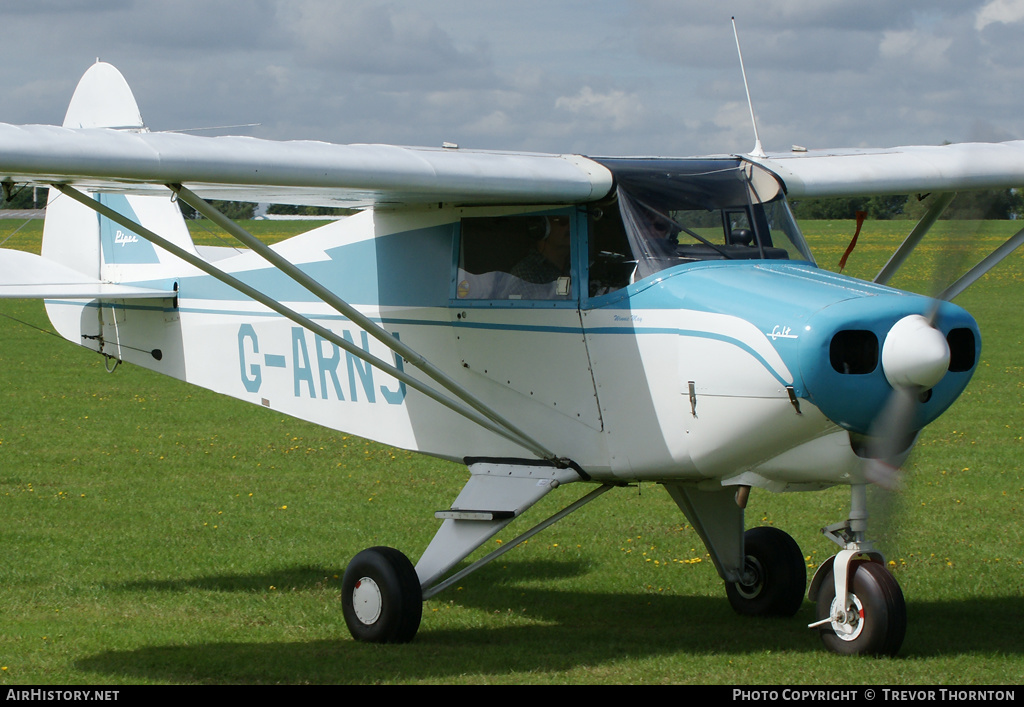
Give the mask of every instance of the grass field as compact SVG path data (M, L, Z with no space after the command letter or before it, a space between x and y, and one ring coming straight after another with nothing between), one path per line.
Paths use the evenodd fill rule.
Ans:
M807 625L814 611L810 602L791 620L752 620L734 615L704 549L664 490L652 485L612 492L429 602L415 643L403 646L358 645L350 639L339 609L340 577L349 558L364 547L386 543L418 558L438 525L432 511L448 507L467 477L465 469L319 428L125 365L110 376L98 356L42 332L50 328L39 302L0 301L0 537L0 684L481 683L955 684L1019 684L1024 673L1024 576L1021 505L1024 500L1024 256L1017 254L958 300L978 317L984 338L982 360L970 388L950 411L927 430L909 467L910 484L894 505L887 550L908 602L909 628L900 658L852 660L827 653ZM811 570L834 551L818 528L846 517L848 491L837 489L815 494L779 495L753 492L747 525L777 524L798 539ZM940 252L964 246L987 251L1015 230L1013 223L946 223L895 286L926 289ZM870 279L910 226L906 222L868 223L846 272ZM853 223L803 223L822 267L834 268L853 231ZM547 498L527 517L538 520L586 491L570 487ZM15 233L3 247L38 249L38 223ZM19 225L0 220L0 242Z

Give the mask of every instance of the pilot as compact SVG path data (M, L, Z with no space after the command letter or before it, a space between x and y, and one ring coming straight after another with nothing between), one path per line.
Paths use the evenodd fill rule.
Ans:
M650 247L653 251L652 255L663 257L675 255L678 244L679 229L669 217L657 212L650 212L645 214L645 236Z
M570 260L570 225L568 216L548 216L543 220L543 231L528 254L512 268L511 274L519 279L528 283L543 284L554 282L559 278L568 276Z

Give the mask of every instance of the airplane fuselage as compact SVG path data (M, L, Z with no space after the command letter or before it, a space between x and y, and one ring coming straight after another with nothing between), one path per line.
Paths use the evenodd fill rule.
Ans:
M878 349L895 322L928 309L925 298L825 272L807 261L745 259L684 262L605 292L588 286L596 255L586 211L572 208L428 209L401 212L367 211L283 242L274 249L397 337L559 455L572 460L596 480L704 480L796 491L862 481L863 462L854 447L892 390L879 363L864 352L866 340ZM173 275L177 299L90 303L48 300L55 321L77 321L96 330L84 345L227 395L340 430L447 459L531 457L522 447L472 423L327 340L244 297L213 278L185 266ZM572 222L573 255L566 267L566 293L550 298L471 296L481 287L465 269L464 241L480 219L535 218L535 213L563 215ZM415 375L415 370L381 343L249 252L218 259L218 267L267 293L356 346ZM972 318L956 306L943 305L945 328L970 331L968 363L942 377L921 409L922 425L948 407L970 379L980 340ZM121 233L115 248L140 247Z

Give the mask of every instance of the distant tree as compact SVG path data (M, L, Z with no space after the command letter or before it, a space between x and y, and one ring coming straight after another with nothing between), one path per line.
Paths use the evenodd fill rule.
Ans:
M5 209L26 209L41 208L45 206L46 202L48 189L44 188L33 189L33 187L27 186L14 186L11 191L10 199L8 199L6 189L0 189L0 208Z
M339 216L346 216L351 215L357 211L350 209L326 207L290 205L286 204L272 204L267 211L268 214L279 215Z
M871 197L842 197L793 200L792 207L794 214L798 219L835 220L855 219L857 211L865 211L871 220L887 220L900 217L907 202L907 196L873 196Z
M257 205L249 202L225 201L212 201L210 204L227 217L234 220L252 219ZM187 219L197 220L203 218L197 211L180 200L179 205L183 215Z
M1003 189L962 192L957 195L941 216L942 220L1003 220L1024 217L1024 191L1017 189ZM905 211L908 218L918 219L926 213L928 206L927 200L922 201L915 197L908 199Z

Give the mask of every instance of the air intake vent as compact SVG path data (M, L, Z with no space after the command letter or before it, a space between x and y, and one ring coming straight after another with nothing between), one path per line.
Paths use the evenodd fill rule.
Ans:
M975 364L976 343L973 331L966 328L957 328L951 330L947 336L950 354L949 372L965 372L971 370Z
M877 336L871 331L865 330L849 330L839 332L833 336L830 345L830 362L834 370L841 374L858 375L872 373L878 365L879 355L879 345Z

